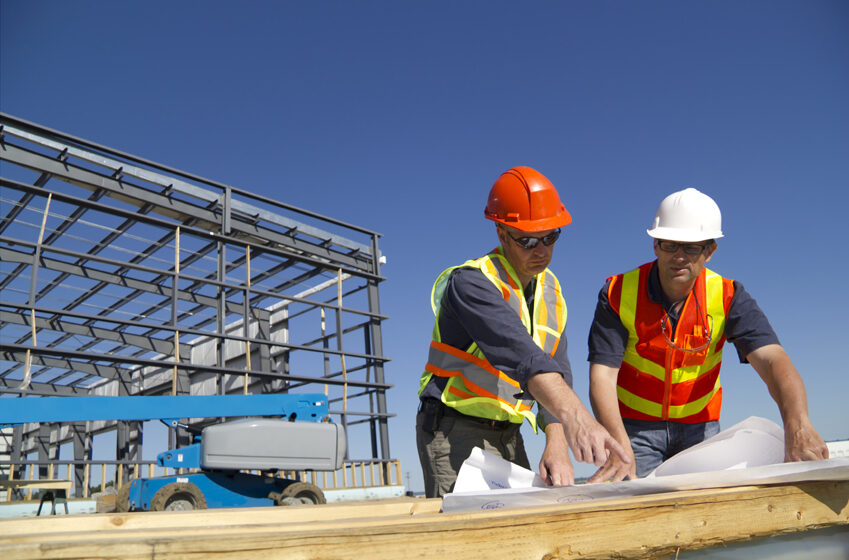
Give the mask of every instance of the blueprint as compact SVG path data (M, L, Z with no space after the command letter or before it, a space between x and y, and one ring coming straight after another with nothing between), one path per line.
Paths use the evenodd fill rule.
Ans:
M561 504L627 497L674 491L821 480L849 480L849 458L843 457L817 461L783 463L783 430L771 421L756 417L752 417L671 458L646 477L636 480L557 487L547 487L535 473L478 448L473 451L460 470L454 492L443 497L442 511L447 512Z

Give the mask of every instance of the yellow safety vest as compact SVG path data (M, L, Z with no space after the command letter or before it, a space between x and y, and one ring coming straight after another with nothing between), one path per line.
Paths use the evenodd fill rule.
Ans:
M419 395L434 375L448 380L440 398L444 404L468 415L500 421L507 420L520 425L525 418L536 432L536 415L532 412L533 400L515 398L521 391L519 383L489 363L483 353L474 342L465 351L442 343L439 328L440 303L450 274L455 268L470 267L479 269L499 290L511 309L517 313L537 346L550 355L554 355L566 325L567 310L558 279L548 268L536 276L533 313L529 310L518 277L499 247L488 255L445 270L439 275L432 289L431 304L436 317L427 364L420 380Z

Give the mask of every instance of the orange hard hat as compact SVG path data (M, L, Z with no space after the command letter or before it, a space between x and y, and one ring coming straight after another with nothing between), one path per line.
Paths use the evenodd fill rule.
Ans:
M519 166L510 169L502 174L492 186L485 211L485 218L525 231L532 232L559 228L571 223L571 216L562 203L554 186L543 174L529 167Z

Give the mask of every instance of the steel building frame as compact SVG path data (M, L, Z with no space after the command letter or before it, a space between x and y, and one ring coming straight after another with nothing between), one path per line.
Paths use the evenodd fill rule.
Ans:
M378 233L146 160L0 113L0 399L25 396L210 395L287 392L326 392L333 417L348 429L351 452L363 459L390 462L387 403L382 342L379 292L381 256ZM137 422L94 421L71 424L27 424L13 429L9 464L18 465L34 452L42 462L57 459L60 444L73 443L76 467L91 460L93 435L117 429L116 462L140 460L143 425ZM185 444L188 436L178 431L170 443ZM194 418L188 421L197 426L215 420Z

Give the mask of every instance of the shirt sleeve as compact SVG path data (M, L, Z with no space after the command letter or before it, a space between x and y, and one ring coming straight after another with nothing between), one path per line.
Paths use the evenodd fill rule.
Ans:
M567 353L567 340L564 332L561 337L560 342L553 357L555 361L564 365L567 373L563 375L565 380L570 387L573 387L573 381L571 368ZM555 423L560 423L560 420L541 405L538 403L538 425L544 432L547 425Z
M746 356L753 351L770 344L780 344L778 337L764 313L758 305L756 301L744 288L740 282L734 281L735 291L726 321L725 334L728 341L734 344L736 350L741 363L747 363Z
M608 297L609 279L598 294L598 300L593 320L590 329L588 339L588 359L589 363L595 363L619 369L624 356L629 335L627 329L622 323L619 316L610 305Z
M522 391L527 390L527 383L531 376L543 372L558 372L571 387L572 373L567 351L567 343L565 332L561 333L560 343L554 355L550 356L535 343L516 312L511 309L498 290L479 270L472 268L458 268L452 274L447 283L441 306L439 327L443 343L465 349L474 341L491 365L508 375L519 383Z

